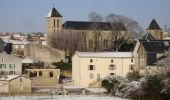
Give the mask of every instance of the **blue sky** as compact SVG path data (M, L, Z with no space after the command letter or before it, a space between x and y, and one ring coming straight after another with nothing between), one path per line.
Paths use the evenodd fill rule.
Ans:
M79 20L79 21L83 20L88 20L88 13L94 11L100 13L103 17L111 13L114 13L122 15L133 18L135 20L145 29L149 26L148 25L153 18L155 18L162 28L164 24L165 25L169 25L167 26L170 27L170 0L0 0L0 32L36 32L40 31L41 32L45 32L45 17L48 13L51 8L52 8L54 2L54 6L63 16L63 23L67 20Z

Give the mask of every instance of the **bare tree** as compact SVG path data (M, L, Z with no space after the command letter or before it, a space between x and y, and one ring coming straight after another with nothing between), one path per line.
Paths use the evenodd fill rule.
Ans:
M99 40L101 31L100 27L101 29L100 22L104 21L103 20L103 17L99 14L96 12L93 12L89 13L89 19L92 23L90 27L91 31L92 36L93 34L94 44L94 50L95 52L100 51L99 48L100 50Z
M144 34L144 31L138 23L134 20L128 17L125 17L121 15L119 15L112 13L113 14L109 14L109 15L105 17L105 20L108 22L119 22L123 24L126 28L127 30L131 35L131 37L132 39L139 38Z
M93 22L99 22L103 21L103 17L99 14L96 12L90 12L88 16L90 21Z
M129 38L128 33L127 34L126 29L123 24L119 22L120 23L116 22L117 23L113 22L110 22L110 26L111 30L110 32L111 32L110 36L111 35L112 49L114 51L118 51L123 44L127 42L128 42Z

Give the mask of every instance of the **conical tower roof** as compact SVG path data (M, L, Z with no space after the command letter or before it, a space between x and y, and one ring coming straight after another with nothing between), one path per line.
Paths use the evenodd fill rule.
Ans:
M154 29L162 30L157 23L155 19L153 19L150 24L148 30L156 30Z
M46 17L62 17L60 13L53 7L50 11Z

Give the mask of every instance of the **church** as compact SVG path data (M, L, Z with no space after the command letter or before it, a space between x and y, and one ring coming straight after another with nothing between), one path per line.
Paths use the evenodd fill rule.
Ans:
M115 45L117 45L112 42L117 41L117 43L124 40L129 40L130 36L130 35L127 31L126 27L121 23L116 22L114 23L104 22L100 22L80 21L67 21L63 23L62 22L62 15L54 8L53 7L46 17L46 27L47 41L47 45L50 46L55 47L56 45L60 45L60 43L66 43L65 49L69 49L69 51L72 55L76 50L81 51L93 52L106 51L116 51L118 47L113 46ZM64 35L65 40L57 43L57 39L56 39L54 39L54 36L61 37L61 35ZM58 39L58 40L62 40L60 39ZM70 34L69 36L67 35ZM56 40L55 42L53 41ZM66 45L69 44L71 45Z

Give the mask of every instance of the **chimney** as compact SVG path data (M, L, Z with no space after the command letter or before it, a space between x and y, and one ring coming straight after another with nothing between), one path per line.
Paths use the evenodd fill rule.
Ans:
M165 33L161 32L160 33L160 40L163 40L164 39L164 35L163 34Z

